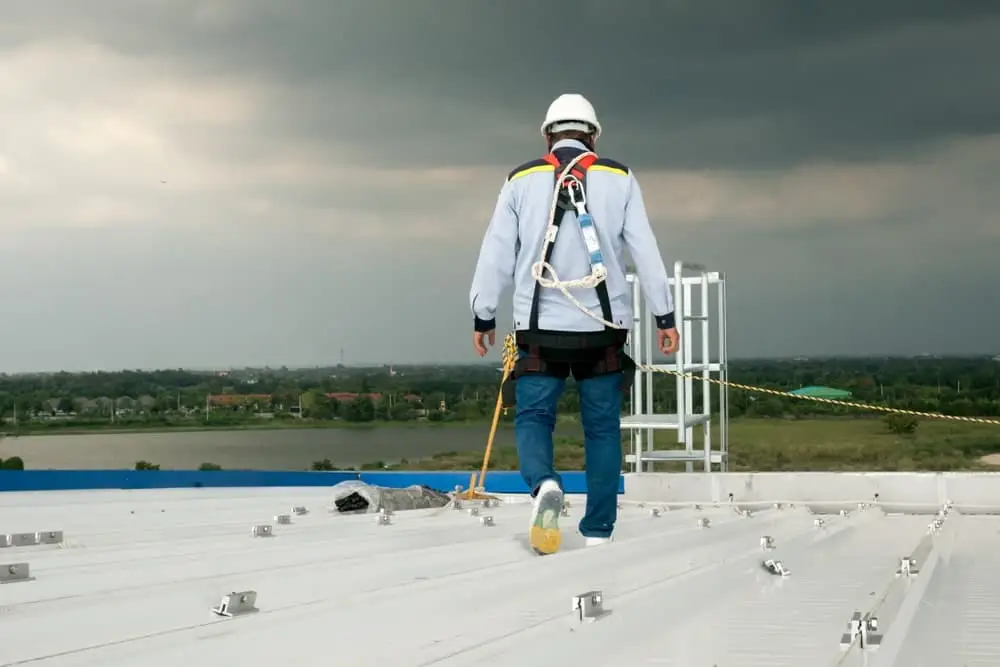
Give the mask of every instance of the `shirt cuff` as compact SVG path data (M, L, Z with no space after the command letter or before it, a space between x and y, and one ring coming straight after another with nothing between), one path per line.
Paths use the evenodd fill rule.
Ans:
M674 329L676 324L674 311L661 316L655 316L656 327L661 330Z
M483 333L491 331L496 328L496 322L495 318L487 320L480 319L478 316L474 316L474 330L477 332Z

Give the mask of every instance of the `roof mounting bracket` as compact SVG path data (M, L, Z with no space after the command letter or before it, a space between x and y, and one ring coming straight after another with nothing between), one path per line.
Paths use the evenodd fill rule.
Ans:
M575 613L576 618L580 622L592 622L597 620L606 613L603 607L603 595L601 591L593 590L573 596L572 605L572 609Z
M896 577L907 577L919 575L919 570L916 566L916 560L908 556L900 558L900 566L896 573Z
M761 562L762 567L770 574L783 577L788 576L791 574L790 570L786 569L780 560L768 559Z
M21 563L10 563L0 565L0 584L14 583L19 582L30 581L34 579L30 574L30 566L26 561Z
M211 611L217 615L230 618L241 615L257 612L258 610L255 606L257 594L256 591L250 590L239 592L233 592L223 596L220 603Z
M856 644L861 649L875 649L881 644L883 636L880 630L878 618L869 613L862 614L856 611L848 623L848 631L841 636L840 646L846 649Z
M273 537L273 530L271 524L259 524L252 527L251 532L252 537Z

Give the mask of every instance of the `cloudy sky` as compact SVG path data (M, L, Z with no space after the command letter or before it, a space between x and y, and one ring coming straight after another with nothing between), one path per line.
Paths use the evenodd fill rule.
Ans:
M544 152L537 129L549 101L562 92L582 92L595 103L605 128L600 152L630 164L641 182L666 261L699 261L728 274L732 356L1000 352L1000 31L1000 2L893 0L805 3L800 0L680 0L556 3L471 0L49 0L4 3L0 34L0 371L315 363L346 362L472 361L467 294L479 244L503 178L511 168Z

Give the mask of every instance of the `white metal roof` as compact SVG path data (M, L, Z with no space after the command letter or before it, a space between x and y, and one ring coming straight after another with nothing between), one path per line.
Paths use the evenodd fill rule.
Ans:
M29 562L34 580L0 585L0 665L42 665L46 667L219 665L378 666L670 665L688 667L903 665L908 667L1000 665L1000 588L995 581L995 554L1000 546L997 517L949 514L936 534L926 535L933 516L887 515L877 508L819 517L803 507L762 507L749 518L728 505L667 509L662 505L625 504L614 544L586 549L573 529L583 503L573 496L562 553L544 558L531 554L524 541L527 501L511 496L500 507L484 510L496 523L486 527L462 509L397 512L390 525L377 525L372 515L330 515L328 490L271 488L13 493L0 494L0 533L64 531L63 544L0 548L0 563ZM840 648L840 640L854 611L874 611L881 621L882 647L874 652ZM225 593L256 590L258 613L226 619L210 612ZM593 623L581 623L571 610L573 596L590 590L602 591L606 613ZM250 527L287 513L297 504L311 511L275 528L272 538L252 538ZM759 562L778 558L792 573L786 577L768 574ZM916 577L895 576L902 556L916 558ZM761 537L772 536L775 549L762 552Z

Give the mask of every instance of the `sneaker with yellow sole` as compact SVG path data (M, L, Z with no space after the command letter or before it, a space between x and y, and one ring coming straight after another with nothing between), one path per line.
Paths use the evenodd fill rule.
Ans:
M532 549L539 555L548 555L556 553L561 545L561 535L558 523L563 503L563 493L559 486L554 480L549 479L542 482L534 500L529 531L529 542Z

